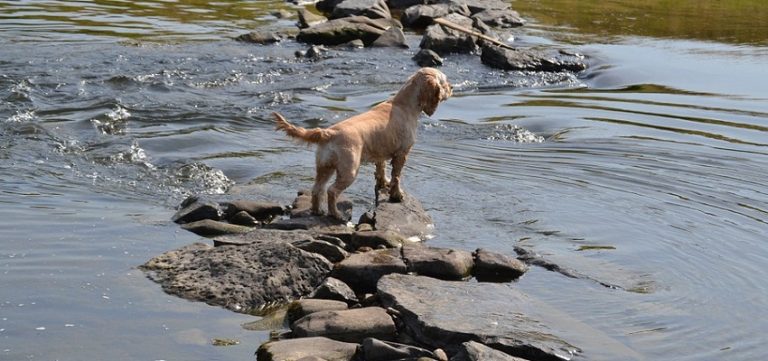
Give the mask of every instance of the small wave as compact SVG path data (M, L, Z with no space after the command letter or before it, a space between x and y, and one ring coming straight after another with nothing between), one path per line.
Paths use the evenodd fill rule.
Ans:
M131 115L127 110L118 105L113 109L105 114L106 119L92 119L91 121L99 132L106 135L122 134L125 130L125 122Z
M202 187L202 192L208 193L219 194L225 193L234 182L227 177L222 171L201 163L192 163L180 167L172 176L182 183L190 183L192 193L198 193Z
M540 143L544 142L544 137L535 134L525 129L513 124L502 124L494 127L494 133L484 139L496 141L498 140L507 141L512 141L520 143Z
M7 118L5 122L12 123L21 123L30 122L38 118L33 110L26 110L24 111L19 111L15 114Z

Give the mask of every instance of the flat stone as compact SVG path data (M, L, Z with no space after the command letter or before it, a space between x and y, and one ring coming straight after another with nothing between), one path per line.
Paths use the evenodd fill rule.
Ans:
M249 313L258 312L266 307L289 302L307 295L321 283L330 271L332 266L325 258L299 249L287 243L270 241L265 241L242 246L226 246L214 247L201 243L197 243L174 250L153 258L140 267L146 272L149 278L159 283L165 292L187 299L205 302L212 305L218 305L237 312Z
M417 5L407 8L402 15L401 20L403 26L414 28L424 28L432 24L434 19L444 17L452 13L455 13L467 17L471 15L470 11L465 3L457 1L449 1L451 2L426 5Z
M451 361L527 361L527 360L509 355L500 351L491 348L475 341L469 341L463 343L458 354L451 358Z
M343 0L335 6L331 14L331 18L334 19L355 16L365 16L372 19L379 18L389 19L392 17L388 6L385 0Z
M407 359L414 359L420 357L425 357L436 358L434 353L426 349L414 346L371 338L367 338L362 341L360 348L364 361L385 361Z
M382 231L390 230L398 233L407 239L423 240L428 238L434 228L432 218L424 209L421 203L414 197L406 192L401 202L391 202L387 201L388 195L383 193L379 195L378 205L373 210L374 216L375 230Z
M569 360L583 353L584 359L629 360L639 360L641 356L617 341L541 301L505 284L444 281L428 277L396 274L391 274L381 278L378 284L378 292L383 307L391 307L399 312L406 331L418 342L430 347L442 348L450 354L458 353L461 343L475 341L510 355L533 360L552 361Z
M291 329L296 337L308 337L321 336L340 341L351 342L362 342L364 338L373 337L383 339L393 339L396 331L394 322L385 309L378 307L361 308L344 310L333 310L316 312L303 317L292 324Z
M256 228L247 233L236 235L225 235L214 238L213 242L215 247L229 245L242 246L262 242L274 242L291 243L304 240L312 240L316 236L314 233L304 230L294 230L290 231L270 229Z
M343 44L356 39L362 40L364 44L369 45L385 32L389 27L393 26L391 20L385 19L372 19L362 16L351 17L336 19L307 28L301 30L297 36L297 40L303 42L320 45L336 45Z
M511 6L508 1L498 0L469 0L465 2L472 14L476 14L485 10L498 10L509 9Z
M354 230L353 228L348 226L347 222L326 216L306 216L306 217L282 219L262 226L266 229L289 230L311 230L320 233L347 233L351 234Z
M254 228L208 219L204 219L198 221L182 224L181 227L183 229L205 237L212 237L224 235L239 234L250 232Z
M344 282L336 278L328 277L310 294L310 297L315 298L341 301L346 303L349 305L353 305L359 303L359 300L352 289Z
M420 48L425 49L431 49L439 54L458 53L471 53L477 50L476 39L469 34L438 24L428 26L420 44ZM453 23L466 28L471 28L473 24L472 19L456 13L451 13L443 18Z
M393 26L388 29L378 38L370 45L373 47L389 47L408 48L403 30L397 27Z
M237 36L235 39L238 41L250 43L263 45L275 43L280 41L281 37L276 34L271 32L266 32L258 31L256 32L251 32Z
M385 250L377 250L363 253L353 254L346 259L335 266L331 274L334 277L339 279L347 284L358 293L369 293L376 291L376 284L381 277L387 274L394 273L405 273L407 269L405 264L399 255L399 250L395 249L387 249Z
M177 211L172 217L172 221L178 224L184 224L207 219L214 220L220 220L222 212L219 207L218 203L210 201L200 200L196 197L190 197L182 203L182 208Z
M353 251L361 247L368 247L375 249L383 247L388 248L397 248L402 246L404 242L407 242L404 236L397 232L390 230L374 230L370 231L358 231L353 233L349 246Z
M333 263L339 262L346 258L349 254L344 250L337 246L328 242L320 240L313 239L311 240L302 240L291 243L296 247L309 252L321 255Z
M256 201L246 200L238 200L234 201L222 202L221 205L225 210L225 216L230 215L234 215L240 212L245 212L256 219L263 222L267 222L276 217L281 215L285 212L283 208L280 204L273 202Z
M334 310L344 310L349 308L346 302L333 300L317 299L313 299L302 299L291 303L288 308L286 315L289 324L291 324L297 320L305 316L316 312Z
M579 72L585 70L587 66L580 57L566 55L561 53L555 54L549 54L533 50L523 50L519 49L515 50L499 47L494 45L486 44L482 50L481 61L488 66L506 70L529 71L556 72L566 71L575 72Z
M405 245L402 251L403 257L407 265L409 273L415 273L421 275L447 280L461 280L470 276L474 263L472 254L467 251L443 248L429 247L418 244L416 245Z
M290 339L268 342L261 345L256 352L256 358L260 361L279 361L298 360L304 357L314 357L329 361L352 361L357 350L357 344L337 341L324 337L307 337L309 338Z
M477 249L474 254L475 260L474 276L480 281L508 282L516 279L523 275L528 269L527 265L521 261L513 257L488 251L484 249Z
M299 23L299 27L300 29L311 27L329 21L326 17L312 12L307 9L302 7L297 11L298 15Z
M444 59L435 52L429 49L422 49L416 53L412 59L421 67L429 67L442 66Z
M522 18L521 18L518 12L510 9L487 9L472 15L472 18L478 19L491 26L505 28L509 28L522 26L527 22Z

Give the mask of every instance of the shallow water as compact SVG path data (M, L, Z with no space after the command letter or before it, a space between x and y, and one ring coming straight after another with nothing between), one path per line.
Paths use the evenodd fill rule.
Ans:
M758 359L768 326L767 273L768 189L764 185L768 156L767 32L757 32L766 15L743 2L718 2L724 7L700 12L744 21L709 22L714 33L731 34L724 37L703 35L692 26L637 30L637 12L653 15L655 24L695 23L684 1L676 11L651 10L628 1L610 2L634 9L628 16L606 16L619 10L598 8L595 2L551 1L513 2L532 22L514 34L524 44L562 44L588 55L592 68L580 76L507 73L485 68L472 56L449 56L443 70L456 86L455 96L422 122L419 140L405 171L404 188L421 199L436 221L436 235L431 244L472 250L481 247L512 253L515 246L527 247L583 276L577 280L536 268L516 285L653 360ZM304 126L329 125L391 95L416 67L409 59L419 39L410 36L411 50L333 51L329 58L316 62L296 60L292 53L305 47L288 41L274 46L252 46L228 39L255 26L282 27L293 23L269 15L270 9L291 6L275 2L219 2L206 7L195 2L32 2L0 2L0 230L0 359L129 359L246 360L269 334L241 329L240 324L259 319L166 295L134 267L162 252L200 239L169 222L174 206L188 194L247 188L267 198L288 203L296 189L311 184L313 151L273 132L269 114L276 110ZM369 204L373 170L366 166L348 193L360 212ZM211 347L215 337L239 338L237 347ZM613 25L592 27L598 13ZM552 11L570 5L579 11Z

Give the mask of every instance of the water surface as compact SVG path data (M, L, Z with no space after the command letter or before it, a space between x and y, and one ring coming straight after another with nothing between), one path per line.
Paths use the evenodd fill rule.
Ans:
M592 68L580 75L503 72L484 67L472 56L449 56L443 69L456 87L456 95L423 121L418 141L405 170L404 188L421 199L436 221L436 236L430 244L473 250L479 246L513 254L515 245L528 248L582 276L574 280L536 267L516 285L652 360L749 360L761 357L766 324L768 189L763 185L768 161L768 107L765 11L751 1L691 2L585 2L551 0L512 3L531 23L514 33L521 44L562 45L588 55ZM292 7L280 2L105 1L87 2L0 2L0 273L0 359L248 360L268 333L243 330L240 325L258 318L168 296L134 268L159 253L200 240L168 221L175 207L186 195L247 189L263 198L289 202L297 189L311 185L313 151L274 132L269 113L279 111L298 124L325 127L390 96L417 67L408 61L420 39L410 36L411 49L338 50L319 62L296 60L292 53L305 47L288 41L271 47L236 43L230 38L257 26L284 27L293 23L269 14L274 9ZM373 170L367 166L347 193L361 211L369 204ZM241 345L216 348L209 343L216 337L238 338Z

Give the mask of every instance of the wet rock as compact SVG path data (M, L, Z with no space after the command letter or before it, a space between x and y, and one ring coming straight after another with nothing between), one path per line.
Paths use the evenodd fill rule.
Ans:
M383 193L379 195L378 203L373 212L374 216L375 229L380 231L385 230L390 230L396 232L409 239L412 238L423 240L429 237L433 229L433 221L421 204L416 198L406 193L401 202L389 202L387 194Z
M464 2L456 1L450 1L445 3L426 5L418 5L407 8L402 15L401 20L403 26L413 28L424 28L432 24L433 20L437 18L441 18L453 13L467 17L471 15L470 11Z
M381 18L389 19L392 17L388 6L385 0L343 0L334 7L330 17L333 19L355 16L365 16L372 19Z
M346 258L349 254L344 250L337 246L325 241L312 239L310 240L304 240L293 242L292 245L305 251L321 255L333 263L339 262Z
M166 292L183 298L220 306L239 312L255 312L277 303L285 303L309 294L313 290L322 282L330 271L332 266L325 258L299 249L287 243L271 241L258 241L248 245L212 247L198 242L153 258L140 267L151 279L159 283Z
M238 41L250 43L263 45L275 43L280 41L281 37L275 33L269 32L257 31L255 32L251 32L244 34L240 35L235 39Z
M470 0L466 2L466 3L471 13L474 14L487 10L500 10L509 9L511 6L508 1L498 0Z
M333 300L317 299L302 299L291 303L288 308L286 315L289 324L293 323L297 320L305 316L313 313L322 311L343 310L349 309L347 303L345 302Z
M182 224L181 228L201 236L207 237L211 237L234 234L240 234L250 232L254 228L229 223L217 221L209 219L205 219L203 220Z
M284 209L280 204L272 202L255 201L245 200L238 200L236 201L222 202L221 205L225 210L224 214L227 216L234 215L240 212L246 212L257 220L264 222L268 222L274 218L284 214Z
M329 361L352 361L357 350L357 344L337 341L324 337L307 337L309 338L290 339L268 342L261 345L256 352L256 358L260 361L277 361L298 360L304 357L314 357Z
M576 72L582 71L586 69L586 65L579 57L560 54L547 54L540 51L516 49L518 50L507 49L492 45L485 45L482 50L481 60L486 65L497 68L507 70L532 71L555 72L567 71Z
M424 0L389 0L388 2L390 9L406 9L412 6L425 4L428 1Z
M305 8L298 9L298 24L299 28L304 29L302 28L307 28L329 21L326 17L312 12Z
M427 28L420 44L420 48L433 50L439 54L458 53L471 53L477 51L477 46L474 37L466 33L438 24L433 24ZM473 23L472 19L455 13L443 17L447 20L462 27L471 28Z
M255 227L259 225L259 222L252 216L248 213L244 211L240 211L229 217L229 222L233 224L238 225L249 227Z
M527 360L509 355L500 351L491 348L475 341L470 341L462 343L460 350L450 361L527 361Z
M429 49L422 49L417 53L416 53L412 59L421 67L430 67L441 66L443 63L443 59L435 52Z
M320 0L315 3L315 5L316 9L323 12L327 13L331 13L336 6L344 0Z
M420 357L425 357L436 358L434 353L426 349L414 346L381 340L373 338L367 338L362 341L360 348L360 352L366 361L385 361L407 359L414 359Z
M405 273L407 268L405 264L399 255L399 250L393 249L387 249L385 250L377 250L363 253L353 254L346 259L335 266L332 272L332 276L339 279L347 284L354 290L359 293L372 292L376 290L376 284L382 276L392 273Z
M403 30L397 27L393 26L387 30L378 38L370 45L373 47L391 47L408 48Z
M353 290L344 282L336 278L328 277L310 294L311 298L325 299L345 302L349 305L353 305L359 303L359 301Z
M516 279L523 275L527 270L527 265L516 258L501 254L488 251L484 249L477 249L474 254L475 260L474 276L480 281L508 282Z
M307 217L311 215L311 192L307 190L302 190L297 193L297 196L292 203L290 213L291 218ZM342 194L337 201L336 207L340 212L345 220L350 220L352 215L353 205L351 201L343 194Z
M311 232L300 230L288 231L269 229L256 228L247 233L238 235L227 235L216 237L213 241L215 247L228 245L241 246L262 242L272 242L291 243L304 240L310 240L320 236Z
M478 19L491 26L506 28L518 27L524 25L526 21L520 17L519 13L510 9L487 9L472 15L472 18Z
M404 242L407 242L404 236L397 232L390 230L375 230L371 231L358 231L352 234L352 238L349 245L353 251L362 247L369 247L373 249L382 248L397 248L402 246Z
M349 342L360 342L364 339L370 337L385 339L393 339L396 331L394 322L385 309L378 307L367 307L354 309L332 311L334 310L316 312L303 317L292 324L291 328L294 335L298 337L313 337L318 336L327 337L335 340Z
M343 44L356 39L360 39L367 45L372 43L392 25L391 21L386 19L372 19L362 16L351 17L336 19L301 30L297 36L297 40L303 42L320 45L336 45Z
M569 360L580 350L556 335L548 333L559 329L560 320L554 319L548 313L550 308L515 289L492 283L475 283L442 281L428 277L401 275L389 275L382 278L378 285L379 295L385 307L392 307L401 312L401 318L412 335L419 341L429 346L443 348L455 354L460 344L469 341L475 341L490 345L511 355L538 360L555 361Z
M220 220L222 213L217 202L202 200L196 197L188 197L181 205L182 208L177 211L172 217L172 221L178 224L183 224L207 219L214 220Z
M402 250L403 257L407 265L407 271L421 275L447 280L461 280L467 278L471 273L474 262L472 254L467 251L443 248L429 247L418 244L416 245L405 245Z

